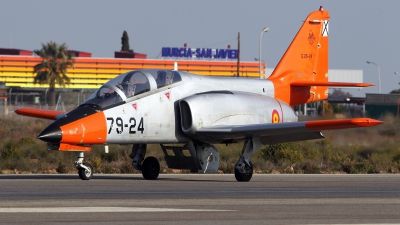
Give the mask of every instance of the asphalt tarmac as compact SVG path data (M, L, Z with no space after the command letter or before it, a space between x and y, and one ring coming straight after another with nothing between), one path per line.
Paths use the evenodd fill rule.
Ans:
M91 181L81 181L77 175L0 175L0 224L171 224L340 224L400 224L400 174L355 175L254 175L250 182L236 182L234 175L163 174L155 181L144 180L140 175L109 175L95 174Z

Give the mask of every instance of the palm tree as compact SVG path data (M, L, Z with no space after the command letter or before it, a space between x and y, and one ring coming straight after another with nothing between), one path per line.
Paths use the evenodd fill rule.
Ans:
M34 66L34 70L33 73L37 75L34 78L34 84L49 84L49 98L50 96L49 105L54 107L56 100L56 93L55 91L56 85L64 86L70 83L70 80L66 73L68 67L72 67L74 63L74 59L67 51L67 47L65 43L59 45L55 42L51 41L46 44L42 44L42 48L39 50L34 50L34 53L42 58L42 62Z

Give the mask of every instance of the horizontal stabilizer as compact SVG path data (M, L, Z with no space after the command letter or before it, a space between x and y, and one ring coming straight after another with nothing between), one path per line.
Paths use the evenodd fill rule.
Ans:
M32 117L41 118L46 119L55 120L67 113L65 112L53 110L49 110L33 108L20 108L16 110L15 109L15 113L21 115Z
M356 83L338 82L324 82L306 81L297 81L290 84L292 86L302 87L309 86L320 86L339 87L365 87L374 86L373 84L365 83Z

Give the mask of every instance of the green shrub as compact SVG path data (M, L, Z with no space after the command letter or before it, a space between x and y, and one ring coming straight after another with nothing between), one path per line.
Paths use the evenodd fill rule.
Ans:
M396 134L396 129L392 127L389 127L389 128L382 130L378 132L379 134L379 135L383 136L394 137Z
M109 174L116 173L116 170L110 165L106 165L104 168L104 173Z
M319 167L320 166L318 166L314 163L309 160L308 160L305 166L302 167L304 168L302 168L305 174L317 174L321 173L321 171Z
M394 154L392 160L392 162L400 163L400 147Z
M36 140L34 138L30 137L21 137L18 142L18 144L23 145L27 144L31 144L36 143Z
M376 171L373 165L369 160L365 159L360 162L355 163L355 168L358 174L359 173L376 173L379 171Z
M342 167L343 171L349 174L351 174L355 172L355 170L354 165L349 162L346 162L342 164Z
M68 170L66 165L62 163L64 162L60 161L59 160L59 164L57 168L56 167L56 172L60 174L63 174L68 173Z
M10 141L6 142L1 151L1 157L2 159L15 158L19 158L23 156L23 154L19 149L17 142L12 140L8 140Z
M125 156L122 162L122 163L119 168L120 173L135 173L135 170L131 163L132 163L132 159L128 156L130 155L125 152Z
M304 153L300 148L299 144L296 142L292 142L290 143L286 143L267 145L260 149L261 153L259 154L266 160L270 160L276 164L281 163L287 161L291 164L293 164L300 161L304 159Z
M110 149L109 153L102 152L100 156L102 160L109 162L117 161L121 159L122 157L122 156L118 150L119 149Z
M88 159L89 162L92 166L94 172L101 172L102 161L100 157L95 156L93 157L89 157L89 161Z

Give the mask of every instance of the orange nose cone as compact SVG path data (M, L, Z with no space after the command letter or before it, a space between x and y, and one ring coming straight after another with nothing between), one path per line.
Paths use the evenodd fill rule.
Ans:
M100 144L106 141L107 130L107 126L104 114L103 112L98 112L62 126L61 125L62 135L61 143L78 144Z

